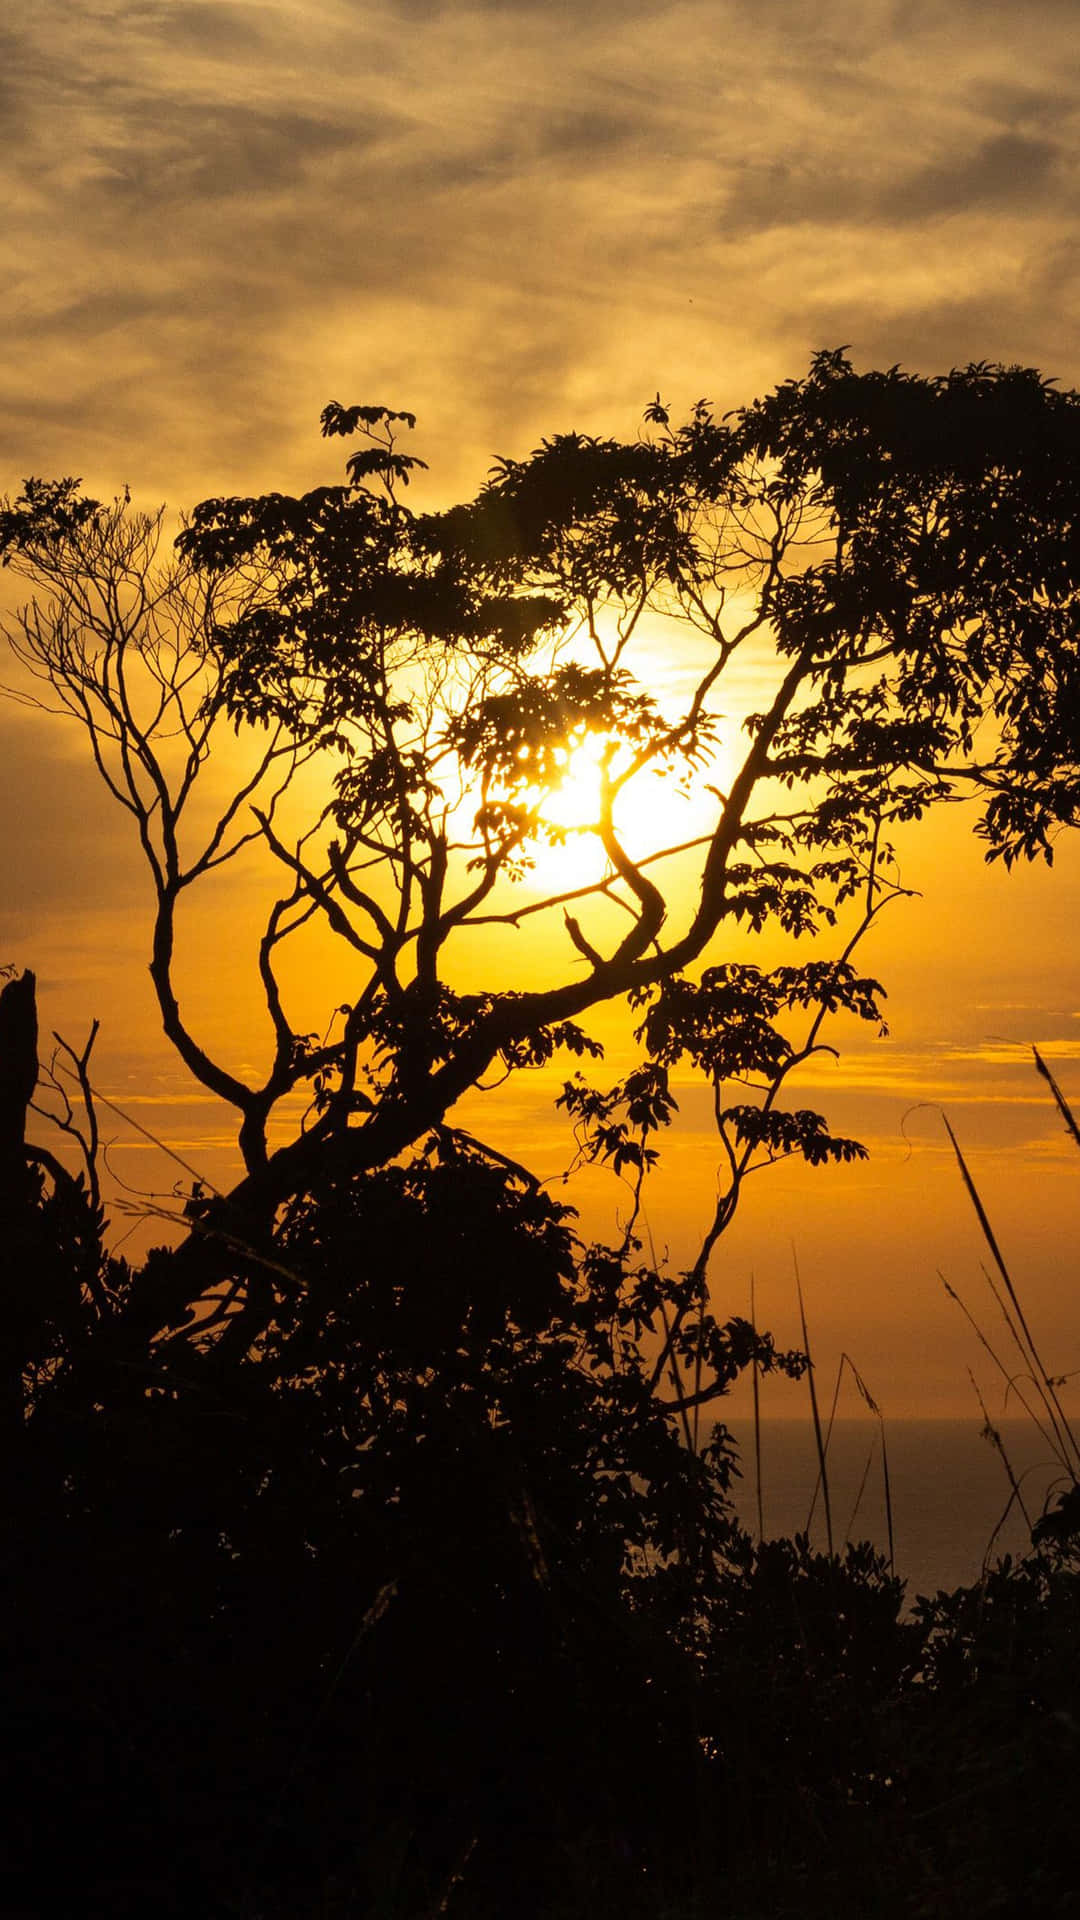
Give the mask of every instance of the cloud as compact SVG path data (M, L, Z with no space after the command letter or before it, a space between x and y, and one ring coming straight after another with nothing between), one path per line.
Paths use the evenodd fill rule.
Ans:
M780 227L810 225L817 230L868 228L881 232L902 231L914 224L937 223L989 207L1001 215L1018 208L1038 214L1051 192L1073 199L1058 146L1047 140L1007 130L980 141L971 152L954 151L928 165L905 165L894 157L889 167L866 170L860 154L853 155L846 173L843 161L819 169L791 159L771 158L741 180L726 222L729 232L756 234Z
M1007 131L982 142L971 156L959 155L917 171L885 195L877 212L890 213L905 221L927 217L935 219L989 205L999 209L1038 205L1052 185L1058 153L1052 142Z
M102 789L73 728L48 728L5 706L0 709L0 819L6 827L0 835L0 892L7 938L46 915L82 919L107 897L110 911L124 915L145 893L136 861L131 856L129 822Z
M387 396L420 409L444 485L473 484L493 449L517 450L570 421L625 429L657 383L733 403L841 337L868 354L929 364L984 353L1026 359L1049 350L1045 293L1054 275L1058 371L1079 279L1068 233L1076 148L1068 9L1046 5L1020 30L1005 12L928 9L911 23L891 5L731 5L433 5L284 0L255 6L208 0L42 0L8 31L0 94L11 269L2 388L18 468L67 467L111 487L126 478L183 497L229 485L305 484L324 471L312 424L326 397Z

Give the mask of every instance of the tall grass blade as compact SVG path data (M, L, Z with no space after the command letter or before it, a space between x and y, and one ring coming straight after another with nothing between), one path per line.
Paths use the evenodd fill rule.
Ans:
M810 1346L803 1294L797 1256L793 1247L793 1261L802 1332L803 1349L807 1357L807 1374L825 1517L827 1548L830 1559L834 1553L831 1507L826 1455L815 1383L815 1370Z
M1026 1525L1030 1531L1032 1523L1024 1502L1020 1487L999 1430L994 1427L983 1397L970 1367L969 1374L984 1420L983 1435L998 1452L1006 1472L1011 1489L1011 1499L995 1529L987 1549L987 1557L1013 1503L1018 1504Z
M1065 1122L1066 1128L1076 1144L1080 1147L1080 1129L1071 1109L1062 1092L1055 1077L1040 1055L1038 1048L1033 1046L1032 1050L1037 1071L1048 1083L1056 1103Z
M760 1369L755 1345L752 1366L753 1423L757 1520L759 1546L764 1538L761 1433L760 1408ZM750 1283L750 1318L756 1341L757 1329L756 1325L755 1278L751 1272Z
M873 1461L876 1443L872 1439L866 1458L854 1504L845 1531L845 1540L851 1541L855 1524L865 1491Z
M1052 1380L1041 1358L979 1193L947 1116L942 1114L943 1120L967 1190L984 1235L1000 1274L1018 1323L1023 1333L1032 1362L1040 1377L1054 1426L1064 1450L1066 1435L1071 1446L1074 1462L1080 1466L1080 1448L1059 1400ZM1075 1478L1075 1466L1069 1469Z
M938 1276L948 1296L961 1310L979 1341L1006 1383L1006 1407L1009 1391L1014 1394L1044 1441L1065 1465L1059 1440L1053 1427L1052 1411L1046 1402L1046 1396L1031 1372L1028 1358L1015 1328L989 1274L983 1269L992 1293L1024 1362L1024 1374L1031 1382L1043 1403L1052 1431L1048 1432L1042 1421L1016 1383L1020 1376L1010 1373L963 1299L939 1269Z
M668 1370L678 1407L687 1451L696 1455L693 1432L686 1403L687 1397L686 1386L682 1378L677 1357L674 1350L674 1335L666 1303L661 1299L660 1310L665 1336Z
M1056 1395L1051 1395L1032 1369L1034 1364L1010 1315L1007 1303L988 1268L980 1262L983 1274L996 1305L1024 1363L1024 1373L1035 1388L1043 1405L1052 1429L1052 1436L1045 1436L1065 1471L1075 1477L1069 1458L1063 1412L1058 1419L1055 1413Z
M857 1389L869 1410L878 1420L882 1455L883 1487L888 1545L888 1555L890 1567L895 1567L892 1502L884 1417L883 1412L870 1391L851 1357L846 1352L841 1355L841 1367L846 1363L852 1373Z
M882 1457L883 1487L887 1534L889 1568L894 1572L896 1567L895 1553L893 1511L890 1477L884 1419L882 1415L880 1429Z
M829 1413L823 1429L824 1441L824 1453L826 1460L830 1449L843 1379L844 1365L844 1357L842 1354L836 1373ZM822 1489L822 1477L819 1471L813 1492L807 1525L807 1532L812 1523L817 1503L818 1496Z

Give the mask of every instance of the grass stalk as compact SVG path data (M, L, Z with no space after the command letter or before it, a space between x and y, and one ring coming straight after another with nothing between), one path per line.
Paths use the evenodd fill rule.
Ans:
M891 1485L884 1419L883 1414L880 1418L880 1434L882 1457L883 1491L886 1520L889 1565L892 1572L896 1572L893 1511L891 1492Z
M674 1347L674 1333L666 1305L661 1299L660 1311L664 1329L668 1371L678 1405L687 1451L696 1456L696 1449L694 1432L685 1403L687 1396Z
M752 1362L753 1429L754 1441L756 1505L759 1546L764 1539L760 1397L760 1368L755 1345ZM756 1342L757 1333L755 1295L755 1277L751 1272L750 1283L750 1319Z
M819 1475L813 1493L807 1527L808 1532L812 1521L819 1490L824 1490L827 1501L828 1496L826 1463L836 1417L845 1368L850 1371L857 1390L873 1417L878 1420L882 1460L883 1494L888 1544L889 1565L895 1568L895 1557L892 1498L884 1415L850 1355L842 1351L837 1371L829 1414L819 1445ZM849 1541L872 1465L874 1448L871 1444L859 1489L844 1538ZM808 1336L803 1316L804 1340Z
M1061 1421L1055 1416L1056 1394L1051 1398L1042 1382L1032 1370L1032 1360L1011 1317L1007 1303L989 1269L981 1262L981 1270L997 1307L1023 1361L1025 1374L1034 1387L1044 1407L1052 1432L1047 1439L1064 1470L1076 1478L1070 1462L1063 1415Z
M793 1246L793 1261L802 1332L803 1349L807 1358L807 1377L818 1462L825 1517L827 1549L831 1558L834 1554L830 1493L827 1468L826 1447L823 1435L815 1381L815 1369L810 1345L803 1293L797 1255ZM807 1528L809 1533L810 1521L808 1517Z
M826 1462L831 1444L843 1378L844 1361L842 1355L835 1378L828 1417L823 1427L823 1448ZM822 1478L820 1472L815 1484L807 1525L808 1531L816 1508L818 1495L822 1488Z
M980 1389L973 1373L969 1367L969 1375L984 1419L983 1435L997 1451L1002 1461L1011 1489L1010 1501L996 1527L987 1549L987 1557L1014 1501L1018 1506L1030 1533L1032 1525L1031 1519L1024 1502L1019 1483L1006 1450L999 1430L994 1427Z
M850 1370L857 1389L868 1409L878 1421L882 1457L883 1489L888 1545L888 1556L890 1567L895 1568L893 1513L884 1416L882 1411L850 1356L846 1352L841 1354L841 1368L846 1364Z
M845 1532L845 1540L849 1541L852 1537L854 1527L866 1488L874 1456L876 1443L873 1439L868 1450L862 1474L854 1503Z
M1044 1404L1052 1429L1048 1430L1017 1384L1019 1375L1009 1373L1008 1369L962 1298L939 1269L938 1276L948 1296L960 1309L989 1357L1004 1379L1006 1387L1006 1408L1010 1391L1014 1394L1044 1441L1065 1466L1060 1447L1052 1427L1052 1416L1038 1382L1031 1372L1027 1356L1005 1306L987 1273L988 1282L1011 1335L1024 1361L1024 1376L1030 1379Z
M1068 1132L1076 1144L1080 1147L1080 1129L1070 1107L1063 1094L1055 1077L1041 1056L1036 1046L1032 1047L1036 1069L1047 1082L1064 1121Z
M1068 1465L1068 1449L1071 1445L1073 1464L1068 1468L1075 1480L1076 1469L1080 1464L1080 1448L1034 1340L1020 1301L995 1236L983 1203L947 1116L942 1115L943 1120L967 1190L986 1240L1005 1287L1011 1305L1027 1346L1027 1353L1041 1381L1041 1388L1054 1429L1060 1440L1064 1464Z

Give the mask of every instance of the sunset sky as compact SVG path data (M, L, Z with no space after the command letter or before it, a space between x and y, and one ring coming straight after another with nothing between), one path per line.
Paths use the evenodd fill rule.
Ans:
M678 415L704 393L724 410L803 370L815 348L847 344L855 363L936 372L974 360L1021 362L1080 385L1080 51L1073 0L1012 4L611 4L380 5L364 0L13 0L1 27L4 492L28 475L82 474L91 491L180 507L225 491L297 490L341 475L341 445L319 441L318 413L329 398L413 408L429 472L418 498L436 505L475 491L496 453L523 455L544 435L571 428L631 436L658 388ZM989 1320L980 1240L935 1108L945 1107L969 1154L1052 1367L1080 1370L1080 1162L1029 1064L1035 1042L1080 1105L1080 842L1062 841L1053 871L986 869L963 820L954 816L904 844L904 878L922 897L894 907L865 956L889 989L890 1039L842 1033L843 1057L804 1075L800 1097L872 1148L870 1165L836 1172L774 1169L749 1186L744 1214L713 1267L717 1304L744 1312L754 1271L761 1319L794 1345L793 1240L826 1375L846 1348L889 1413L974 1410L967 1365L999 1406L1000 1388L936 1276L939 1268ZM37 968L42 1026L74 1036L99 1014L98 1085L196 1166L225 1177L230 1126L157 1041L145 963L145 884L124 826L94 787L79 737L10 705L0 708L0 960ZM647 1208L656 1248L687 1259L709 1215L716 1159L703 1098L686 1089L677 1139ZM188 927L183 980L209 1028L258 1036L257 1009L220 893ZM490 1131L546 1175L567 1157L549 1080L532 1079L505 1094ZM113 1166L134 1185L167 1192L178 1172L114 1117ZM589 1224L600 1228L618 1193L594 1179L580 1191Z

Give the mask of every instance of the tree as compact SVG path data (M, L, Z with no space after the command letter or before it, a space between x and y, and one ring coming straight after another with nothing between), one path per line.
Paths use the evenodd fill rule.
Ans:
M31 582L36 594L5 631L21 676L8 692L22 701L80 721L97 770L111 795L131 819L154 887L150 971L165 1033L187 1067L212 1093L239 1108L245 1154L257 1154L268 1111L304 1074L295 1044L280 1040L262 1087L247 1088L199 1046L182 1015L173 984L177 908L186 891L237 856L261 832L248 811L257 799L268 824L298 768L320 747L321 738L296 740L279 724L250 737L251 752L226 784L209 793L206 770L231 729L217 634L223 621L248 618L273 591L273 580L257 567L236 568L223 580L163 551L164 510L150 515L132 508L127 494L106 505L82 498L77 483L29 480L14 505L4 503L0 540L4 565ZM272 951L277 927L267 932L266 951Z
M179 534L177 565L152 571L161 522L83 499L74 482L31 483L0 520L4 559L55 597L31 602L11 637L19 656L86 725L100 772L134 818L157 890L151 970L167 1032L198 1079L239 1109L246 1173L230 1195L197 1205L194 1236L159 1310L187 1326L218 1247L217 1280L254 1252L240 1281L243 1337L253 1340L275 1311L269 1253L293 1210L322 1182L361 1179L440 1134L457 1100L489 1073L597 1051L578 1021L600 1003L624 996L638 1012L644 1062L621 1086L601 1093L573 1080L563 1096L588 1151L641 1173L672 1107L670 1068L686 1060L711 1081L729 1175L702 1261L753 1167L792 1151L816 1161L856 1154L814 1114L782 1107L782 1086L837 1009L880 1020L880 988L852 966L853 939L897 890L888 833L937 803L976 793L989 857L1051 856L1053 833L1076 817L1078 399L1024 369L974 366L932 381L892 371L861 375L838 352L818 354L808 375L720 421L703 401L677 429L659 398L647 409L647 436L628 443L563 433L523 460L501 460L474 501L440 512L412 512L403 493L418 460L398 448L414 417L382 407L326 407L323 434L363 438L342 487L202 503ZM267 1076L250 1086L215 1062L184 1025L172 982L173 914L178 893L257 835L284 878L256 955L274 1040ZM566 965L542 990L457 990L454 957L465 933L562 911ZM274 967L282 942L319 917L350 952L355 983L331 1039L318 1044L291 1024ZM657 776L709 794L713 817L695 845L697 889L678 923L666 878L679 849L633 842L623 823L630 794ZM838 959L762 969L710 957L728 927L777 925L795 940L831 925L844 902L856 902L854 935ZM195 855L181 858L178 832L216 728L230 720L252 745L253 765ZM541 846L588 833L599 851L595 881L536 899L513 894ZM334 768L328 802L286 839L276 830L275 801L298 760L319 754ZM595 768L594 813L568 827L551 804L586 742ZM718 759L729 689L748 654L769 690ZM313 1104L301 1133L270 1153L266 1126L278 1100L302 1084ZM651 690L649 660L670 645L694 671L678 703ZM161 742L170 723L180 726L181 770L170 786ZM134 678L151 694L149 713L136 717Z

